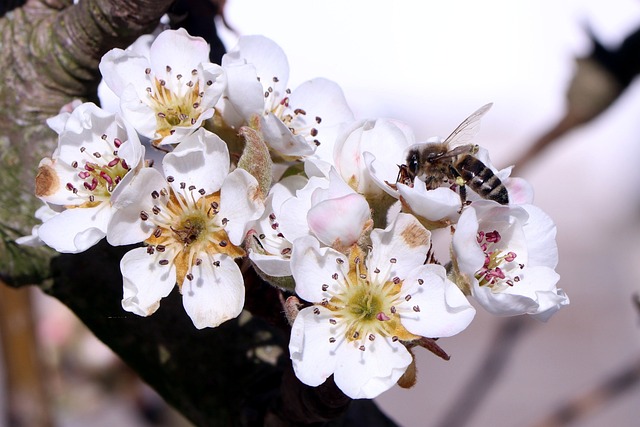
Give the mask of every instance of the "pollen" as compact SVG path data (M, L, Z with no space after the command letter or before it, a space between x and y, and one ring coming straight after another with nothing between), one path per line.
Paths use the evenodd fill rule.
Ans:
M501 234L496 230L487 232L480 230L477 234L476 239L485 256L485 260L483 266L476 274L480 286L488 286L494 291L498 292L507 287L510 287L521 280L520 274L513 275L512 271L517 272L523 268L524 264L515 262L518 260L518 254L513 251L508 251L499 244L502 240Z
M176 268L177 283L180 287L186 278L191 281L195 277L193 267L202 265L203 256L211 256L215 254L225 254L233 258L243 257L245 253L243 249L231 243L224 227L227 223L212 206L219 206L220 200L220 192L202 197L200 192L191 187L183 192L163 189L159 191L153 191L148 195L155 205L151 213L141 212L141 219L145 218L156 226L156 231L144 242L150 247L156 248L153 252L162 252L164 257L171 259Z
M167 81L153 77L152 85L147 92L148 100L149 104L156 114L156 133L161 136L153 142L158 144L163 138L172 134L176 127L189 127L195 124L203 111L202 104L202 98L204 94L201 90L200 80L197 76L197 69L192 75L192 80L185 79L180 73L172 77ZM167 70L172 69L168 65Z
M397 337L407 340L418 338L407 331L401 323L401 312L395 308L402 303L405 298L401 293L402 281L398 278L385 278L381 275L372 276L367 265L367 258L363 250L355 244L350 250L348 262L348 272L341 267L330 277L337 282L335 286L322 285L322 290L330 296L319 305L331 311L331 325L340 324L344 326L344 337L347 342L353 342L358 348L365 349L378 337L390 338ZM336 258L336 266L347 266L347 261L341 258Z

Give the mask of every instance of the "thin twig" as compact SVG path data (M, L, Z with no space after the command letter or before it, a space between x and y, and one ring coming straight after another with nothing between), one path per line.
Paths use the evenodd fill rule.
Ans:
M442 419L436 426L441 427L461 427L467 424L476 410L489 394L491 387L495 385L507 366L511 355L519 339L532 320L525 316L507 318L501 325L494 337L487 353L474 374L463 388L463 393L452 403Z
M606 378L592 389L570 400L558 408L550 415L533 425L533 427L560 427L569 425L579 419L583 419L597 409L611 402L640 383L640 357L637 360L619 370Z

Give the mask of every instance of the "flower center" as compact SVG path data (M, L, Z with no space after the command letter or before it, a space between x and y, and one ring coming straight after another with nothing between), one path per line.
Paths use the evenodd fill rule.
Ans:
M123 158L118 157L118 149L123 142L118 138L114 138L111 142L105 133L101 137L107 145L107 149L102 152L97 152L89 153L84 146L80 148L81 159L72 161L71 166L74 168L81 168L78 177L83 181L81 189L77 187L70 182L65 185L66 189L76 194L83 194L88 200L82 207L91 207L110 199L110 195L121 180L129 172L130 167Z
M281 94L276 92L272 86L268 86L264 94L265 100L265 114L272 113L285 124L293 135L301 135L310 143L319 146L320 142L317 138L319 131L315 126L322 122L322 117L316 116L312 119L307 116L307 112L301 108L294 108L290 107L290 100L289 96L291 92L290 88L285 90L285 96L280 98ZM271 78L275 84L280 80L276 77Z
M170 66L166 65L166 69L170 77L169 81L155 77L154 76L152 86L146 88L151 108L155 111L157 124L156 132L161 136L157 141L175 132L174 127L187 127L195 125L203 110L201 105L204 94L201 90L201 85L197 70L193 69L190 76L186 77L181 74L173 74ZM152 71L148 67L145 72L148 76ZM205 85L210 86L213 81L207 81Z
M271 212L268 217L269 225L272 231L267 233L253 234L253 241L256 243L260 253L266 253L272 255L278 254L285 259L290 259L292 251L291 245L280 230L278 221L274 212Z
M383 313L385 308L390 308L388 307L382 307L385 301L379 293L371 292L371 286L367 283L365 283L361 286L356 286L345 306L351 316L361 322L366 322L377 321L376 317L379 313Z
M498 244L503 238L497 230L489 232L479 231L477 235L477 241L485 255L485 261L482 268L476 273L476 277L479 281L480 286L489 286L495 291L502 291L506 286L510 287L521 280L521 276L513 273L513 272L524 268L524 264L516 263L517 254L512 251L505 252L505 250L497 248Z
M351 249L349 260L349 271L345 274L343 268L338 268L331 278L336 281L338 286L322 285L322 290L329 295L319 304L332 312L332 317L328 320L333 325L337 325L336 336L330 337L330 342L334 343L341 338L356 345L360 350L365 351L367 343L374 341L377 335L394 341L400 340L409 340L417 338L406 330L400 320L400 314L396 307L401 303L402 298L400 294L402 281L397 277L390 280L382 279L385 275L377 268L371 273L363 261L365 253L355 244ZM338 266L344 265L345 259L337 258ZM318 308L315 313L319 314Z
M191 268L202 263L202 257L218 253L226 254L234 258L244 255L244 251L231 243L224 228L229 220L218 215L220 196L219 192L206 196L203 189L196 191L192 185L185 193L177 193L172 190L162 189L151 193L154 203L151 212L140 211L140 219L150 222L155 226L154 233L144 242L148 245L147 252L151 255L163 254L159 258L159 265L169 265L173 263L177 269L177 281L180 286L185 278L192 280Z

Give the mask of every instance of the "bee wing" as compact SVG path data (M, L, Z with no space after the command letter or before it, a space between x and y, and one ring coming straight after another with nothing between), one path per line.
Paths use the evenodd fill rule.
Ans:
M463 121L444 141L450 149L467 144L479 131L480 120L485 113L492 107L493 103L488 103L477 110Z

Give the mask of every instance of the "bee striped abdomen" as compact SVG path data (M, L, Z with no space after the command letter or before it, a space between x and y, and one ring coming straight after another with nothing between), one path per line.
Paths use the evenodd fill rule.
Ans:
M509 204L508 192L506 188L499 178L481 161L470 155L464 155L456 163L455 167L458 172L467 185L483 198L495 201L501 204Z

